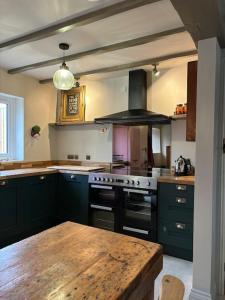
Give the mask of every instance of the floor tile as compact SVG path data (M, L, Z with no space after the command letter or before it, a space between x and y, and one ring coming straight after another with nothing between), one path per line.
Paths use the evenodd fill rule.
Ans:
M169 274L177 277L182 280L185 285L185 293L184 300L188 300L189 299L189 295L192 287L192 275L193 271L192 266L192 262L191 262L177 258L165 255L164 254L163 263L163 269L162 271L157 278L155 282L155 300L158 300L160 288L160 285L162 278L165 274Z

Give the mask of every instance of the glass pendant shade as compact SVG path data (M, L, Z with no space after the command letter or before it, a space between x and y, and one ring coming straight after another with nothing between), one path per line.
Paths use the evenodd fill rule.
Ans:
M69 70L65 63L65 61L60 68L60 70L58 70L54 73L53 80L54 85L57 89L62 90L69 90L73 87L75 82L74 77L74 75Z

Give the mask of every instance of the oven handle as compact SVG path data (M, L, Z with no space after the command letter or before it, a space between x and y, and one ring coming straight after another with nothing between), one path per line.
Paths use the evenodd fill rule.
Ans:
M91 204L90 207L93 208L107 211L112 211L112 208L110 207L103 206Z
M149 234L149 231L145 230L143 230L135 228L124 226L123 225L123 230L129 231L132 232L139 233L147 235Z
M135 189L130 189L124 188L123 190L124 192L133 193L147 195L149 195L149 192L147 191Z
M91 188L103 189L108 190L112 190L112 186L108 186L98 185L91 185Z

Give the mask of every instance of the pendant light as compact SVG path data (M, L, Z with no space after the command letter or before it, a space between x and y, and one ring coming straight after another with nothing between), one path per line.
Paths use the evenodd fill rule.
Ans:
M152 71L154 76L157 77L160 75L160 72L157 68L157 64L153 64L152 67L153 65L153 70Z
M67 66L64 59L64 52L63 54L63 62L61 66L60 65L60 69L55 72L53 78L53 82L55 87L60 90L70 90L74 85L74 76ZM69 49L69 45L65 43L60 43L59 46L60 49L64 51Z

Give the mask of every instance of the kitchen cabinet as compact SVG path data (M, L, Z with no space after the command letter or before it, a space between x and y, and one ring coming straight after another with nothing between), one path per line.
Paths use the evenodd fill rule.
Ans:
M56 204L55 200L56 190L56 184L57 176L55 175L47 175L35 176L5 180L0 180L0 248L7 245L39 232L56 224Z
M192 260L193 256L193 221L194 199L194 186L190 185L167 183L160 183L158 193L158 242L163 245L164 252L170 255L179 257L185 259Z
M195 141L196 137L196 110L197 90L197 61L193 61L188 63L187 86L187 108L186 129L186 140L189 141Z
M17 190L17 186L14 180L9 181L7 180L1 180L0 183L0 248L6 244L14 241L16 238L18 226L17 208L18 204Z
M57 177L54 173L50 175L44 175L21 178L19 181L18 194L18 219L20 226L20 230L22 234L29 235L38 232L51 226L55 224L56 216L56 183Z
M88 179L88 175L77 175L67 173L63 174L59 174L58 197L58 221L61 222L67 221L71 221L87 225L88 223L88 198L89 192Z

